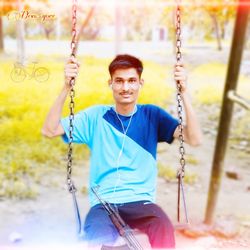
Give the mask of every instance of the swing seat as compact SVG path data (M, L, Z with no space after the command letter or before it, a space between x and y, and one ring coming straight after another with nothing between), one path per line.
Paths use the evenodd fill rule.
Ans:
M124 245L114 246L109 246L103 245L101 248L101 250L129 250L129 248L125 243Z
M103 245L101 249L102 250L128 250L130 249L126 244L124 240L121 236L118 236L118 237L114 245L113 246ZM145 233L143 233L140 231L136 229L133 229L133 232L136 238L139 242L143 248L144 249L151 249L151 246L149 242L148 237Z
M100 249L103 250L128 250L130 249L127 245L124 239L124 238L119 235L113 245L102 245ZM143 233L137 229L133 229L133 232L136 238L143 248L144 249L151 249L151 247L148 237L145 233ZM80 234L78 234L78 239L86 244L86 249L88 249L88 243L84 236L85 236L84 232L82 230Z

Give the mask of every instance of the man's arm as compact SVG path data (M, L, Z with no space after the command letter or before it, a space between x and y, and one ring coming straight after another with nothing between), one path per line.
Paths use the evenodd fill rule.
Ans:
M47 116L41 132L42 132L43 135L50 138L62 135L65 133L63 128L61 124L60 123L61 116L63 107L69 91L67 87L65 86L64 86L60 94L57 98L55 102L51 108Z
M186 124L183 129L184 139L185 142L192 146L197 146L201 144L202 140L202 134L199 123L193 108L192 105L190 97L188 93L186 84L187 80L187 78L185 70L182 64L179 64L175 66L175 73L174 73L176 81L180 81L181 87L181 91L183 103L184 108L186 117ZM174 138L178 138L179 136L179 128L177 127L174 133Z
M192 106L190 98L187 92L182 94L183 100L183 104L185 112L186 118L186 124L183 129L184 139L185 142L192 146L197 146L201 144L202 140L202 135L199 123L195 113ZM177 127L174 133L174 138L178 138L179 136L179 128Z
M50 138L58 136L63 135L65 132L61 124L60 123L61 116L62 114L62 110L68 94L71 88L70 84L70 80L72 77L76 77L78 72L79 67L79 63L77 62L75 58L70 58L67 62L65 68L65 83L61 92L52 106L47 116L43 126L42 131L41 131L43 135Z

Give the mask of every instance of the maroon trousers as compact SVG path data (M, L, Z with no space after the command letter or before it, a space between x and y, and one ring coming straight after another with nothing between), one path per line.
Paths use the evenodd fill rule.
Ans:
M172 224L168 217L161 208L157 205L151 202L147 201L138 201L134 202L119 204L112 204L113 207L118 210L119 214L123 219L131 228L135 228L148 235L149 241L152 248L174 248L175 246L174 229ZM118 234L117 230L111 221L107 213L104 209L100 203L91 208L89 212L86 217L84 226L85 236L86 240L93 244L111 244L115 242L119 234Z

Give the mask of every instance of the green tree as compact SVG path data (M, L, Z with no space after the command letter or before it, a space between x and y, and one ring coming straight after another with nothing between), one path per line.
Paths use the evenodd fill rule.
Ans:
M4 48L4 40L3 25L3 21L2 17L4 16L11 11L15 9L16 9L16 1L14 0L0 0L0 53L3 52Z
M228 22L230 18L231 17L235 15L235 9L234 5L236 5L236 1L220 0L210 0L208 5L204 4L203 3L203 7L207 13L208 13L212 20L213 29L217 40L217 46L218 50L222 50L221 40L225 35L225 26Z

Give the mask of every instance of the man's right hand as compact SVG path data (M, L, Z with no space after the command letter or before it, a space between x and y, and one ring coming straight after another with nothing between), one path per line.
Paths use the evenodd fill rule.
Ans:
M65 76L65 84L67 89L71 89L72 85L71 87L70 82L71 78L75 78L78 75L80 64L75 57L71 56L67 61L65 65L65 70L64 68Z

